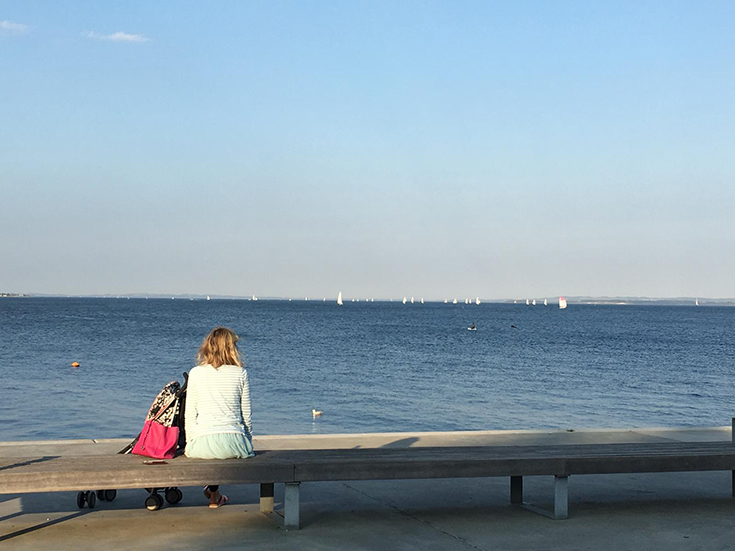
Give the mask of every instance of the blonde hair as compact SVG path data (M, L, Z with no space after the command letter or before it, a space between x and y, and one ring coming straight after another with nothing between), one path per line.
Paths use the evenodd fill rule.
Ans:
M237 348L237 343L239 338L235 332L230 329L223 327L216 327L204 339L197 355L197 362L201 365L209 364L216 368L225 365L233 365L242 366L239 352Z

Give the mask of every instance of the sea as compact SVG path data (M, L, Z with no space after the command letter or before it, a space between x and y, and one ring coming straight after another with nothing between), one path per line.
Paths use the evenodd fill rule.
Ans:
M250 375L255 434L307 434L372 432L709 426L729 425L735 413L735 307L579 305L571 302L567 309L519 304L403 304L397 301L347 302L339 308L333 301L64 298L0 298L0 441L132 437L138 433L154 396L170 380L180 380L195 364L196 352L204 336L216 325L231 327L242 337L239 344ZM323 411L323 415L313 419L312 409Z

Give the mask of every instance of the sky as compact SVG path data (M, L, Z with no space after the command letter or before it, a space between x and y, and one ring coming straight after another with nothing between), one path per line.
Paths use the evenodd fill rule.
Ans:
M446 1L140 2L0 1L0 292L78 294L139 293L334 297L340 289L347 297L508 298L571 296L732 297L735 268L735 2Z

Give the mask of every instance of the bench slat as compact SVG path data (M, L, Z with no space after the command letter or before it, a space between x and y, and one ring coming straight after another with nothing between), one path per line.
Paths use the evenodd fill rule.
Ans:
M439 478L589 474L726 470L735 470L735 445L730 442L657 442L649 443L557 445L553 446L509 446L439 447L262 451L253 458L242 460L195 460L181 457L156 465L144 465L145 458L129 455L6 458L0 461L0 494L111 488L120 489L152 487L191 486L210 483L235 484L345 480Z

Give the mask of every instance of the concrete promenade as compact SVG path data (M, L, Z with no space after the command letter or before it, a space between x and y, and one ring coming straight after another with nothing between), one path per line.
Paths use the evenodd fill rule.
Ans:
M314 483L302 487L302 530L284 531L278 514L260 515L257 486L225 487L231 503L219 510L209 510L199 488L184 488L183 502L151 513L142 506L146 493L141 490L122 490L113 503L98 502L96 509L77 509L74 492L0 496L0 550L169 549L193 550L230 549L309 550L346 549L383 550L520 550L537 549L602 550L606 549L699 550L735 550L735 499L731 497L731 476L729 472L574 476L569 479L570 519L554 521L508 504L508 478ZM692 429L662 429L543 431L494 431L439 433L389 433L365 435L325 435L263 436L255 439L256 450L273 449L483 445L517 445L731 440L730 426ZM0 457L26 457L36 455L108 454L120 450L129 440L82 440L0 443ZM553 477L528 477L524 485L526 500L542 505L552 502ZM277 508L283 497L281 486L276 489Z

